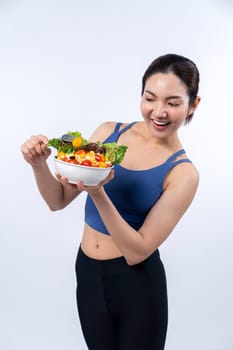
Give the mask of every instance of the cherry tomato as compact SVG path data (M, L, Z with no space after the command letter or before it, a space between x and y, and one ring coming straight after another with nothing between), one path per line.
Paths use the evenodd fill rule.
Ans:
M82 149L78 150L75 152L75 155L79 155L84 157L86 153L86 151Z
M100 154L95 154L95 160L99 162L100 161L103 159L101 157Z
M86 159L82 161L81 164L82 165L87 166L91 166L92 164L91 160Z
M69 162L73 164L79 164L79 162L75 159L70 159Z
M67 162L70 160L66 157L64 157L60 160Z

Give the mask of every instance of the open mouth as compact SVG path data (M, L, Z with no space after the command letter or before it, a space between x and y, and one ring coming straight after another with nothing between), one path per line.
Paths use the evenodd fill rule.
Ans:
M163 127L164 126L166 126L170 123L167 121L163 121L152 119L152 121L155 125Z

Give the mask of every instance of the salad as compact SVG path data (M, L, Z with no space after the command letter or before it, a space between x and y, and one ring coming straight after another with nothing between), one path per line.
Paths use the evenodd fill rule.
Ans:
M57 150L56 159L66 162L85 166L107 168L119 163L123 160L127 147L123 145L117 145L116 142L102 144L101 142L88 142L82 135L79 131L74 131L76 132L69 131L60 138L53 138L48 141L48 146L55 148Z

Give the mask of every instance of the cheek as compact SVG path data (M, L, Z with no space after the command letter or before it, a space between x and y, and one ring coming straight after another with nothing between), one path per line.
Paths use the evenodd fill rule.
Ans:
M149 109L147 105L143 102L141 102L140 106L141 112L143 115L147 114L149 111Z
M144 105L141 101L140 105L140 109L142 114L146 113L145 112Z
M183 107L178 109L174 111L173 115L178 119L182 118L187 116L188 112L188 107L187 109L184 105Z

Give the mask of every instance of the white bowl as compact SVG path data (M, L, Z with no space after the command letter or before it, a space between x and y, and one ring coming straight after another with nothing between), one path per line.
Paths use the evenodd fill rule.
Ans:
M76 184L78 180L82 181L84 185L88 185L93 186L98 184L107 177L112 168L110 167L106 168L85 166L83 165L78 165L71 163L70 163L54 158L56 172L60 174L61 175L66 177L70 183Z

